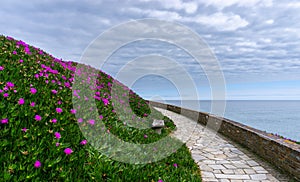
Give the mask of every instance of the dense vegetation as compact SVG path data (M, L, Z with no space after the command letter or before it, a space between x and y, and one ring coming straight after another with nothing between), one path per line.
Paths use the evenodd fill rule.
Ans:
M97 79L93 95L84 95L84 91L72 88L77 67L79 63L69 61L67 62L60 60L39 49L10 37L0 36L0 144L1 148L0 169L0 180L9 181L129 181L201 181L200 174L197 166L192 159L189 151L185 145L169 156L159 161L152 163L135 165L116 161L97 151L89 142L82 133L79 126L86 125L97 127L99 121L92 118L91 112L93 108L73 108L73 102L94 99L97 107L99 118L105 125L105 132L111 133L128 142L145 144L157 141L170 134L175 128L173 122L148 106L147 102L125 86L103 72L86 65L84 73L97 72ZM156 118L164 118L166 125L160 136L152 128L142 129L130 127L126 122L137 123L148 125ZM119 117L115 109L125 108L122 112L126 113L129 106L136 116L125 114ZM129 105L125 106L123 93L129 92ZM112 95L111 90L114 83L119 89ZM84 114L82 118L75 116L79 111ZM112 102L113 97L118 102Z

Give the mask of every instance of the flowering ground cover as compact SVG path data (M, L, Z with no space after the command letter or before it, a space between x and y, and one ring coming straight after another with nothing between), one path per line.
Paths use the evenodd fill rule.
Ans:
M168 157L153 163L135 165L116 161L99 152L91 146L88 139L82 133L79 126L98 127L100 120L106 126L98 129L114 135L127 142L146 144L156 142L170 134L176 127L173 122L148 106L147 102L124 85L105 73L85 64L84 70L76 70L78 63L70 61L66 62L56 58L40 49L29 45L22 41L16 40L10 37L0 36L0 145L1 149L0 168L0 179L7 181L128 181L201 181L199 169L193 160L187 147L183 145ZM150 128L143 129L131 127L133 125L142 127L150 125L154 118L164 118L166 126L160 135ZM83 76L81 82L89 83L89 89L93 90L93 95L88 95L83 89L73 88L76 73ZM97 108L73 107L73 102L87 101L94 98ZM96 73L97 79L93 87L88 73ZM125 102L126 93L129 93L129 103ZM98 118L92 117L91 111L98 114ZM112 92L112 85L117 85L117 89ZM78 113L84 113L81 118L76 117ZM128 108L134 111L134 115L129 112ZM117 115L120 111L123 115Z

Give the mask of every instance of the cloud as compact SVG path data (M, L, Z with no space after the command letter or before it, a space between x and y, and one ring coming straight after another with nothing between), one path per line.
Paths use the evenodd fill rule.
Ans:
M204 4L207 6L213 6L219 9L220 10L225 9L223 8L229 7L235 5L241 7L252 7L256 6L269 7L273 5L273 1L271 0L241 0L225 0L227 1L221 0L210 0L208 1L204 0L200 0L199 3Z
M192 14L196 12L198 7L198 4L195 2L184 2L180 0L163 0L165 1L158 0L154 0L160 3L164 8L168 9L179 10L183 10L188 14ZM143 2L148 2L151 0L140 0Z
M224 14L219 12L211 15L199 15L195 17L189 18L184 19L184 21L191 22L195 22L208 26L213 27L220 31L232 31L236 30L240 28L246 27L249 23L238 15L232 13L226 14Z
M147 9L133 8L129 8L131 9L127 9L127 11L136 12L134 13L146 15L148 17L161 19L163 20L176 21L188 23L196 23L204 25L209 27L213 27L220 31L232 31L245 27L249 24L246 20L242 18L238 15L231 13L229 13L225 14L220 12L209 15L205 15L185 16L179 14L179 13L171 11L159 10Z

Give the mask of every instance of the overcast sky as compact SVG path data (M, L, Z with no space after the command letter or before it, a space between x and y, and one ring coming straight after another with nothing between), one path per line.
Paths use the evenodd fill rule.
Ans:
M200 0L192 1L170 0L132 0L116 1L84 0L80 1L74 0L34 0L28 1L2 0L0 7L0 34L13 37L40 48L58 58L79 62L84 51L100 34L120 24L133 20L148 18L163 20L178 23L187 27L199 35L214 53L224 75L226 83L226 99L249 99L253 100L260 99L300 99L300 1L258 0ZM193 58L188 54L178 47L163 42L146 40L132 43L119 49L110 58L102 69L113 76L128 62L148 54L156 54L175 60L185 68L195 83L200 99L211 99L210 86L201 67L192 65ZM162 76L155 76L151 75L140 79L131 87L139 94L147 99L156 96L166 99L180 99L180 91L176 91L179 87Z

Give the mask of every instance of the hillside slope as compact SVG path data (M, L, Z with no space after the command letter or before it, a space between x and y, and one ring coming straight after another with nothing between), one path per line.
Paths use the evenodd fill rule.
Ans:
M85 71L97 73L97 80L93 95L85 95L83 91L72 88L78 63L69 61L65 62L54 57L38 48L29 45L22 41L16 40L10 37L0 36L0 136L1 156L0 179L7 181L22 181L26 180L43 181L132 181L201 181L199 171L185 144L169 157L157 162L144 165L134 165L115 161L100 153L90 145L89 141L83 134L79 126L86 125L97 127L98 122L91 117L92 108L73 108L74 97L81 101L90 99L94 99L97 107L97 113L105 125L105 132L113 134L126 142L145 144L152 143L165 137L176 128L173 122L156 111L149 108L146 101L122 84L105 73L84 64ZM156 118L164 118L166 125L160 136L151 129L139 129L128 126L127 122L149 124ZM126 108L122 99L122 95L124 91L129 92L129 106L140 119L130 115L123 115L119 117L115 109ZM120 92L115 92L111 96L111 90L114 83L121 88ZM76 117L79 111L86 114L81 118ZM112 103L112 98L117 98L117 102Z

